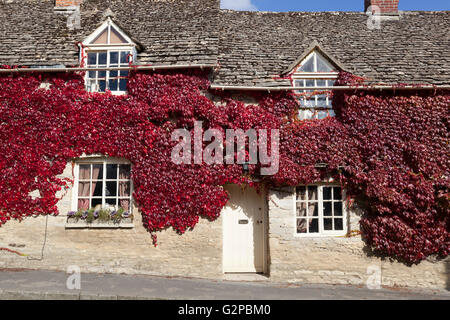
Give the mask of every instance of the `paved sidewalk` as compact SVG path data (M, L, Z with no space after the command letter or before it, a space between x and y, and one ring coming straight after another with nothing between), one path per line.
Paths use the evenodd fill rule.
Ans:
M63 272L43 271L22 271L0 270L0 299L55 299L59 300L98 299L111 300L134 299L195 300L200 299L215 300L303 300L318 299L322 300L339 299L430 299L441 299L450 300L450 291L438 291L412 290L401 289L391 290L386 289L374 290L349 286L307 285L300 286L277 284L266 282L248 282L216 281L197 279L169 278L145 276L106 274L81 274L81 290L67 290L66 282L69 275Z

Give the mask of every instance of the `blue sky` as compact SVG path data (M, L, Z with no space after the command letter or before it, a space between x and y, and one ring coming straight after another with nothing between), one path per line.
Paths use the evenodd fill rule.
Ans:
M223 9L224 8L239 10L280 11L363 11L364 4L364 0L221 0ZM450 10L450 0L400 0L399 9L402 10Z

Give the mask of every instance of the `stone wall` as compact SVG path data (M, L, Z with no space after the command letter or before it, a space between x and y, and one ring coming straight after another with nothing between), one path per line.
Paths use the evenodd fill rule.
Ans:
M87 229L65 229L67 214L71 209L72 194L70 190L58 204L60 215L56 217L52 216L48 217L47 237L42 261L32 259L41 257L41 252L45 238L46 217L30 217L21 222L11 221L0 228L0 247L5 247L29 255L24 257L0 250L0 268L12 268L41 269L66 271L68 266L75 265L80 267L82 272L102 272L175 276L185 276L215 278L222 274L222 244L221 219L214 222L202 220L193 231L181 236L177 234L171 229L158 233L158 247L153 246L151 237L144 227L138 210L134 210L134 229L109 229L105 230ZM67 177L72 177L72 167L69 163L63 175Z
M285 188L280 190L270 190L269 195L269 240L271 280L276 281L285 281L295 283L320 283L366 285L374 269L367 268L380 268L382 285L390 287L418 287L438 289L446 288L448 279L450 279L449 258L443 261L435 261L431 258L416 265L410 267L398 262L391 261L372 255L366 247L360 236L352 237L301 238L295 235L295 214L293 198L293 188ZM350 209L348 213L348 224L349 230L359 230L359 220L362 212L357 209Z

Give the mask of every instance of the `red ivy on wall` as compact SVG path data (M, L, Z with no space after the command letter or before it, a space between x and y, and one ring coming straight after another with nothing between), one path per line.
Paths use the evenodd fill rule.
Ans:
M27 216L43 214L57 214L58 192L68 188L73 182L59 178L69 160L85 154L100 154L128 159L133 165L134 198L142 212L144 225L151 232L170 227L181 233L194 227L202 216L214 221L229 198L222 186L227 183L251 183L239 165L174 165L170 157L174 143L170 139L172 131L177 128L192 129L195 120L204 121L204 127L222 130L229 128L278 128L281 132L281 160L279 173L272 177L265 177L263 181L275 185L292 185L315 182L331 175L340 178L348 193L368 210L361 223L365 239L376 250L409 262L417 262L432 254L447 256L450 250L448 197L449 183L448 131L450 98L449 92L372 93L368 92L336 92L334 101L337 117L320 120L295 121L296 100L291 93L261 94L253 95L259 104L245 105L226 94L215 92L215 99L220 98L220 103L215 103L209 98L207 74L199 71L135 73L130 78L128 96L86 93L81 75L40 75L5 76L0 78L0 219L0 225L11 219L22 219ZM354 83L358 79L342 73L339 83ZM327 169L317 169L315 163L328 163ZM43 81L51 84L48 90L39 87ZM257 167L250 165L250 174L255 175Z

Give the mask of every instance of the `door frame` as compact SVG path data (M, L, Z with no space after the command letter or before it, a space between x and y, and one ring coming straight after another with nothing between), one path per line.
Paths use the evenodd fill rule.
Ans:
M268 274L268 217L268 205L266 199L266 186L262 185L261 188L261 194L262 216L263 224L262 229L263 227L262 233L263 243L262 248L263 270L262 274ZM225 260L225 252L224 248L225 242L225 219L222 211L222 274L259 274L259 272L240 272L226 271L224 262ZM246 184L246 188L252 188L252 187ZM224 207L222 210L226 209Z

